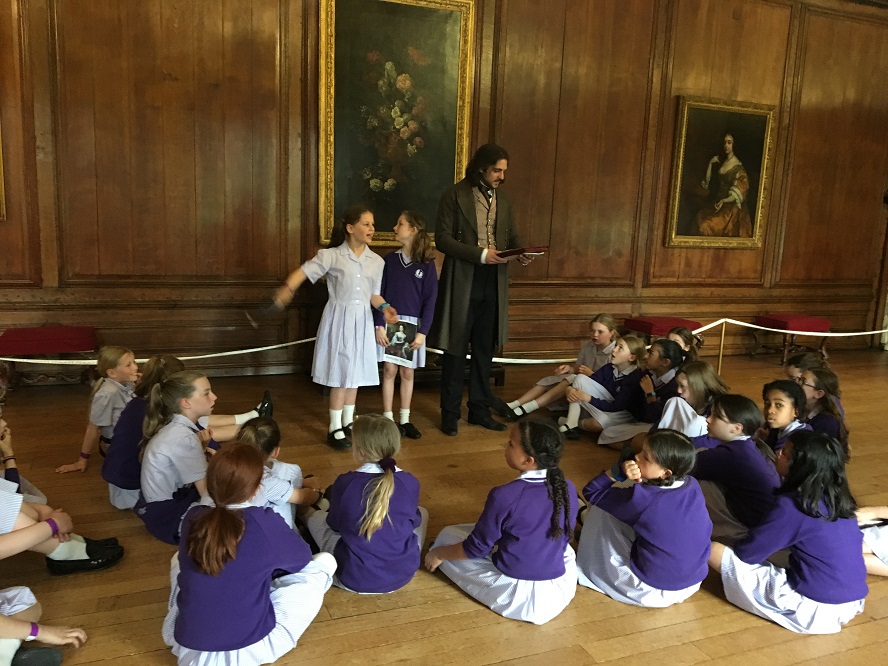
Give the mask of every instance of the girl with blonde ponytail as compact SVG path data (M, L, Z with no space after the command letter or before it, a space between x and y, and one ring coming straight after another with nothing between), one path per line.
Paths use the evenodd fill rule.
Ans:
M308 528L321 550L335 554L339 569L333 583L347 590L364 593L386 593L399 589L409 582L418 568L428 520L427 510L418 506L419 484L415 477L397 466L395 458L400 450L400 435L396 424L384 415L368 414L355 421L353 431L354 457L361 465L358 469L339 476L328 490L329 511L316 511L309 517Z
M181 543L171 568L171 593L168 613L163 625L162 635L181 665L249 664L272 663L291 650L318 612L336 569L335 559L325 552L312 557L309 546L273 512L251 504L260 487L265 462L261 451L250 444L236 442L228 445L211 459L207 470L206 489L214 507L201 505L190 509L183 521Z

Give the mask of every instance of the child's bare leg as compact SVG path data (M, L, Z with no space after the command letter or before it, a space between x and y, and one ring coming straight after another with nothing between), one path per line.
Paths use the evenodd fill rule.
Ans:
M567 389L570 385L566 380L563 380L552 387L535 400L540 408L563 398ZM540 389L544 387L536 387Z
M867 573L869 574L883 576L888 576L888 565L880 560L876 555L871 552L864 552L864 558ZM864 551L868 549L864 546Z
M42 614L42 607L39 601L37 601L33 605L26 609L8 616L9 617L18 620L28 622L38 622Z
M401 410L410 409L414 386L414 369L403 366L400 369L400 403Z
M594 418L590 418L582 419L579 423L580 428L586 431L593 433L598 433L602 432L603 428L599 422Z
M630 441L626 440L628 441L609 442L604 445L608 446L608 447L618 451L622 451L626 446L630 444Z
M382 392L383 412L393 412L393 403L395 378L398 372L398 366L390 362L385 362L383 367ZM403 382L402 384L402 392L403 394Z
M641 452L644 442L647 437L647 433L639 433L632 438L629 443L632 450L636 454Z
M212 434L212 438L217 442L224 442L236 439L242 426L231 424L232 425L214 426L211 423L210 428Z
M546 387L540 386L535 385L524 394L516 400L520 405L530 401L530 400L534 400L543 395L547 391Z

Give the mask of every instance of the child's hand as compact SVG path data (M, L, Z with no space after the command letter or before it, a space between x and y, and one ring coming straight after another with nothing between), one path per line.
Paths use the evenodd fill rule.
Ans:
M564 364L557 367L554 372L555 375L562 375L569 374L572 370L572 366L568 364Z
M640 483L642 480L640 469L635 460L630 459L625 461L622 466L623 470L623 474L628 478L626 479Z
M313 477L304 477L302 485L303 488L308 488L320 490L321 489L319 478L311 476Z
M573 403L580 402L589 402L591 398L591 395L578 389L574 387L571 387L566 390L565 396L569 402Z
M399 320L399 316L396 310L393 306L389 305L384 309L383 314L386 322L390 324L396 324Z
M646 395L650 393L654 392L654 388L653 381L649 375L643 375L638 384Z
M588 366L584 365L580 365L577 370L578 373L586 376L590 376L593 374L593 370Z
M433 572L439 567L443 560L436 555L436 550L430 550L426 555L425 559L424 564L426 568L429 572Z
M377 327L375 330L376 343L383 347L389 347L389 341L385 333L385 327Z
M75 647L79 647L88 639L84 629L62 626L40 625L39 627L39 632L36 640L46 644L59 646L68 645Z
M12 447L12 440L10 428L8 426L5 421L0 420L0 449L4 457L12 456L14 455L14 451Z
M85 472L88 467L88 461L84 458L79 458L77 462L60 466L55 469L55 472L62 474L72 472Z
M52 511L47 517L55 521L58 526L58 537L66 537L74 530L72 518L63 509L59 508ZM67 537L63 540L67 541Z
M198 431L198 438L202 447L202 448L206 448L213 437L212 428L206 428L203 430Z
M426 334L416 333L413 343L411 343L410 348L414 350L417 350L421 348L425 342L426 338Z

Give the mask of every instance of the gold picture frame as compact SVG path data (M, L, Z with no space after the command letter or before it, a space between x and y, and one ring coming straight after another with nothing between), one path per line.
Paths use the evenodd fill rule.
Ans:
M679 101L666 245L670 247L728 248L757 248L762 246L765 216L773 158L772 132L776 106L698 97L682 96Z
M3 158L2 127L0 127L0 220L6 220L5 184L5 179L3 165Z
M320 19L319 128L319 223L321 244L329 241L334 222L348 205L362 203L374 211L377 230L373 244L395 245L392 229L402 209L417 210L425 216L433 234L438 200L443 191L460 178L469 157L469 129L471 114L474 30L474 0L322 0Z

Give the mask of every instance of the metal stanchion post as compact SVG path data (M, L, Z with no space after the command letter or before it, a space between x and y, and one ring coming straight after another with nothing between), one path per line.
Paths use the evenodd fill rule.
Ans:
M721 325L721 334L719 351L718 360L717 373L721 376L722 367L723 353L725 341L726 326L726 322L724 320Z

